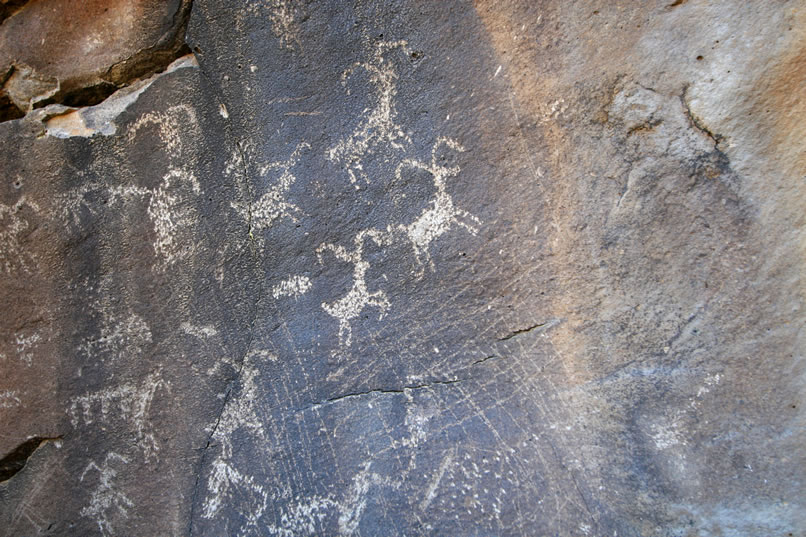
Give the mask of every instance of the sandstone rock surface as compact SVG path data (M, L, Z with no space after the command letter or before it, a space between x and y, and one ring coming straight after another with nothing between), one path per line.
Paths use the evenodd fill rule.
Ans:
M0 67L4 68L0 131L0 299L0 535L403 535L710 536L806 535L806 433L803 407L806 234L806 9L801 2L475 2L194 1L76 2L41 0L0 3Z

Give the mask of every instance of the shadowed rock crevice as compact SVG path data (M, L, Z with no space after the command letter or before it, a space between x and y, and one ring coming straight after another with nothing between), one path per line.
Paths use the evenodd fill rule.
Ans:
M0 461L0 483L8 480L12 478L26 466L28 460L41 445L49 441L61 440L61 437L40 437L36 436L27 440L5 456Z
M7 94L5 91L0 91L0 122L7 121L24 117L24 113ZM7 81L13 73L13 67L7 70L0 79L0 87L4 87Z
M31 0L7 0L0 3L0 24L2 24L5 20L13 15L28 3Z

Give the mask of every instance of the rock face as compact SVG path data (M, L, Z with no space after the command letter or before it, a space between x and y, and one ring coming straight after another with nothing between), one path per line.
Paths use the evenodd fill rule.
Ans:
M32 109L56 103L78 106L96 104L133 79L150 72L161 71L184 50L184 36L190 4L188 0L84 0L77 2L70 0L40 0L30 2L18 1L6 2L0 10L0 110L0 119L16 119Z
M803 408L806 233L806 10L801 2L520 2L308 2L223 0L95 2L1 2L0 183L0 368L0 535L423 535L692 536L806 535L806 433Z

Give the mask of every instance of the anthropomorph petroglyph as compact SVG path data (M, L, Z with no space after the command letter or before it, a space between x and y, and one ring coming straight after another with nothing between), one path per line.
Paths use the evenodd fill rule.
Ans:
M147 211L155 230L156 238L153 244L155 251L162 262L157 265L161 271L165 271L178 261L188 258L193 252L193 242L189 236L183 236L183 232L192 230L196 221L196 209L183 198L184 186L189 186L192 194L198 196L202 190L195 176L182 170L172 169L165 174L159 187L152 192Z
M398 225L398 229L406 234L413 248L417 260L421 265L427 262L433 271L433 263L430 258L429 249L430 244L449 230L452 226L457 225L476 235L481 221L466 211L455 206L453 199L447 190L446 178L459 175L460 169L457 165L449 167L440 164L438 154L442 148L448 148L460 152L465 151L458 143L448 138L440 137L436 142L432 150L430 163L426 164L414 159L406 159L397 167L396 175L399 180L401 175L407 168L426 171L432 176L436 193L422 213L411 223L407 225Z
M34 261L32 255L21 243L21 235L30 229L28 218L32 215L26 213L35 213L39 210L37 205L22 195L13 205L7 205L0 203L0 269L7 274L12 274L19 271L29 272L33 269Z
M90 393L72 399L68 411L72 424L75 428L82 421L88 425L98 421L109 423L110 419L121 421L133 431L135 440L147 460L152 458L156 459L159 448L149 417L151 406L157 391L161 389L170 393L170 386L161 376L161 371L157 370L149 375L140 384L130 383L121 385L117 387Z
M210 440L220 445L220 450L212 464L212 471L208 479L208 492L203 504L202 516L209 519L215 517L221 507L235 496L245 496L250 507L246 519L246 527L255 526L268 505L268 492L250 476L244 473L234 466L232 436L238 430L245 430L256 441L264 444L268 443L262 417L258 413L257 403L259 399L257 379L259 372L254 362L257 355L249 352L245 359L241 375L241 388L238 394L229 399Z
M322 308L330 315L339 320L339 344L342 348L351 346L352 336L351 321L360 315L364 308L368 306L376 306L380 311L381 319L390 305L385 293L381 290L370 292L367 287L365 276L367 271L370 267L370 263L363 258L363 252L365 241L369 238L379 245L385 245L388 241L387 235L374 229L360 231L354 238L354 247L352 251L346 250L343 246L326 243L321 244L316 251L318 259L322 264L324 252L331 252L340 260L353 265L353 286L346 295L330 303L322 303Z
M124 466L130 461L125 457L110 451L106 456L100 467L93 461L88 464L79 478L80 482L90 481L90 475L97 473L97 486L92 492L89 505L81 509L80 515L93 519L97 524L103 536L117 534L113 523L120 518L128 518L127 509L134 507L133 503L124 493L117 489L114 481L118 473L113 465Z
M397 114L394 99L397 93L396 83L398 76L390 59L386 57L388 52L399 49L408 54L409 50L406 41L397 41L377 43L369 61L355 63L342 74L342 83L346 84L347 79L360 67L369 74L369 81L375 88L372 106L364 109L356 129L347 137L342 139L327 152L328 158L342 165L349 175L350 181L356 188L360 188L359 181L369 182L368 176L364 169L364 158L378 150L401 149L412 141L395 121Z
M251 204L232 202L232 206L251 226L252 230L262 230L270 227L278 219L287 218L296 223L303 213L298 207L286 201L286 197L296 178L291 172L292 168L297 165L302 151L311 147L308 143L300 142L287 160L268 163L259 169L260 177L266 177L272 175L278 175L275 183L267 189L255 203ZM238 175L243 174L244 156L238 150L228 164L225 173ZM252 147L244 147L243 151L250 156L253 152Z

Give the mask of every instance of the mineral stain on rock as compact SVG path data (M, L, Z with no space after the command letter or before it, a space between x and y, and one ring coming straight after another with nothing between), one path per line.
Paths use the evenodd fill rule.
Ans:
M260 0L0 1L0 303L0 535L422 535L693 536L799 535L806 526L804 396L804 198L803 3L660 1L616 5L606 2L359 2Z

